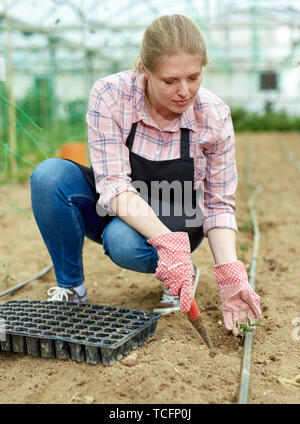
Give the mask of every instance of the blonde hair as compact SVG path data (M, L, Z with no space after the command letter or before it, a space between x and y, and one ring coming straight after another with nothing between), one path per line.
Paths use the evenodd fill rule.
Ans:
M160 65L164 58L182 51L198 56L203 67L207 64L206 46L205 41L197 25L190 19L182 15L175 14L162 16L154 20L145 30L142 41L139 55L135 62L135 68L139 74L142 70L142 64L149 71L155 71Z

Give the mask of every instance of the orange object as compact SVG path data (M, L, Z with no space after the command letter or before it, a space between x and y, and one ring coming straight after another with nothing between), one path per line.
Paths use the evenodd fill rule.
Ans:
M86 165L86 147L85 143L81 142L74 142L72 143L66 143L61 146L60 151L60 158L65 159L69 159L80 164L85 165Z
M189 320L190 321L201 336L204 341L209 348L211 348L212 344L208 334L202 322L199 309L196 303L194 298L193 297L190 310L187 312L187 316Z
M194 297L192 300L191 308L187 314L187 315L190 319L195 320L200 313L199 309L196 303Z

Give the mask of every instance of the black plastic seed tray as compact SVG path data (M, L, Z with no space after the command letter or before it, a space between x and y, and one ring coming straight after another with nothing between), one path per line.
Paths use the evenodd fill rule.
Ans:
M7 352L26 353L36 356L61 359L71 359L79 362L84 361L91 364L98 364L101 360L104 365L112 365L115 361L120 359L141 344L155 333L157 322L161 315L146 311L100 305L71 303L56 301L39 301L19 300L0 303L0 319L5 319L5 340L0 341L0 350Z

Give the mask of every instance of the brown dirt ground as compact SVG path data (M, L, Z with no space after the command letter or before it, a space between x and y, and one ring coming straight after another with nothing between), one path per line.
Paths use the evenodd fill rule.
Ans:
M0 352L0 403L16 404L93 403L99 404L142 403L167 403L190 404L214 403L229 404L237 402L243 349L238 339L227 333L222 321L219 293L213 274L213 258L206 239L192 257L202 271L196 297L213 343L215 355L211 354L185 316L180 311L172 313L159 320L156 334L135 350L138 358L133 366L126 366L120 360L110 367L52 359L38 358L23 354ZM283 139L300 162L300 134L261 133L250 136L237 134L237 158L239 177L237 196L237 220L240 227L251 218L245 203L252 191L245 185L249 158L247 139L253 149L254 160L251 184L262 186L262 191L255 201L256 212L260 227L260 242L255 284L261 299L264 326L254 332L249 403L300 403L299 387L278 382L276 376L291 379L300 374L299 341L293 340L292 332L298 329L292 323L293 318L300 317L299 304L300 246L300 196L299 171L287 159L278 141ZM28 219L31 214L29 184L1 186L0 207L0 292L36 274L48 264L50 259L33 217ZM87 240L84 247L85 277L91 303L127 307L150 311L161 295L160 283L151 274L144 275L119 268L104 255L101 247ZM2 297L1 301L20 299L46 299L46 290L56 284L52 269L47 275L13 294ZM238 256L249 268L253 247L253 234L240 229L237 239Z

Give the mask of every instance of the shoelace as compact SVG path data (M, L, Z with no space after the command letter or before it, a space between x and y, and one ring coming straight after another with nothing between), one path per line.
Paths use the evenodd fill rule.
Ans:
M47 294L52 297L48 300L53 300L64 301L62 300L68 301L69 298L68 295L72 295L73 294L71 290L65 288L59 287L53 287L49 289L48 288Z

